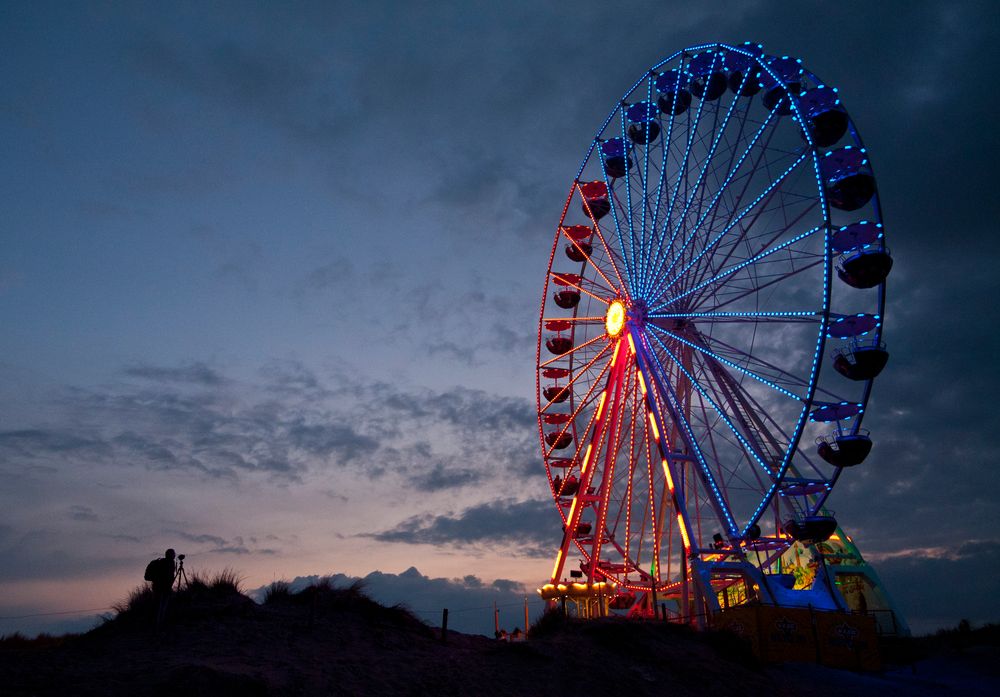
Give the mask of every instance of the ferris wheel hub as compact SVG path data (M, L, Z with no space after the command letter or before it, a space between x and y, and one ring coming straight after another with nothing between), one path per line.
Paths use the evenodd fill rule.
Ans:
M623 331L627 317L625 305L621 300L616 299L611 302L608 309L605 320L605 328L608 335L612 338L617 338Z

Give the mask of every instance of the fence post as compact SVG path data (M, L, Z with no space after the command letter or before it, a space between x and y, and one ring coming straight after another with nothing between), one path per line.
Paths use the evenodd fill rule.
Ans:
M526 595L524 598L524 635L527 640L527 636L528 638L529 620L528 599Z

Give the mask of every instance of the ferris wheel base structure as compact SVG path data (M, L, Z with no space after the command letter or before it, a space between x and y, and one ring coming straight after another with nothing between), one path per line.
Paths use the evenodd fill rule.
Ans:
M893 632L906 631L880 581L843 531L826 502L842 474L864 463L874 444L870 433L861 426L875 380L890 360L883 334L886 280L892 268L871 161L839 93L793 58L766 54L760 44L711 44L685 48L650 68L626 93L601 125L571 186L550 253L538 326L536 387L539 442L563 534L543 597L588 617L613 613L645 617L665 611L679 621L695 623L743 604L846 612L889 613Z

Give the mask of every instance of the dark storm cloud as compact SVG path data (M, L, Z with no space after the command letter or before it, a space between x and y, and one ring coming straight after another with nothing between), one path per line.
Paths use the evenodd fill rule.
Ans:
M407 519L390 529L369 535L378 541L441 546L454 545L482 545L506 548L508 552L523 555L545 557L551 554L552 545L558 542L558 529L553 527L552 502L540 500L517 501L499 500L468 508L456 514L422 514Z
M256 113L291 128L313 131L319 128L319 124L288 122L289 115L305 115L314 104L304 101L303 88L313 83L318 77L304 56L300 58L265 43L244 44L229 39L201 45L165 37L150 35L131 42L126 48L126 53L140 72L178 88L195 93L206 99Z

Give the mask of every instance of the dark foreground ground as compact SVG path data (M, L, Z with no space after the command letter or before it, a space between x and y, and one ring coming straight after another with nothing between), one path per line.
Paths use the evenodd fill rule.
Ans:
M34 640L9 637L0 642L0 694L7 695L295 695L764 695L769 697L843 695L994 695L1000 676L1000 651L995 630L911 641L888 647L890 666L884 674L866 675L801 664L763 666L727 635L698 634L673 625L614 621L567 623L556 618L540 623L536 638L523 643L502 643L483 637L451 633L443 644L438 630L427 627L402 608L386 608L368 599L357 589L312 588L297 594L276 593L263 605L257 605L231 588L206 586L175 599L170 627L158 635L149 628L149 597L136 592L117 617L85 635Z

